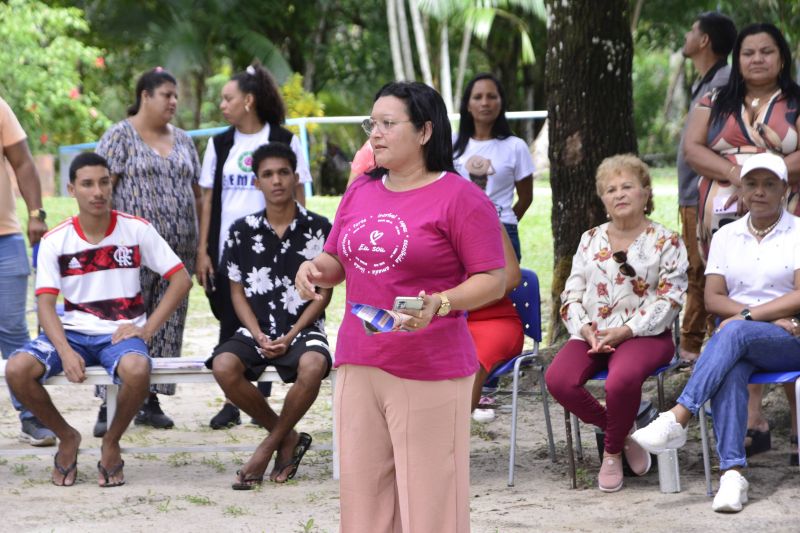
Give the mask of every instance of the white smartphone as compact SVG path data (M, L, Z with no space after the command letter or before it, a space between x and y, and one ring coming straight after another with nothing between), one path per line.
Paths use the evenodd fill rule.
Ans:
M402 312L408 310L421 310L423 307L423 299L420 297L405 297L399 296L395 298L393 308L394 311Z

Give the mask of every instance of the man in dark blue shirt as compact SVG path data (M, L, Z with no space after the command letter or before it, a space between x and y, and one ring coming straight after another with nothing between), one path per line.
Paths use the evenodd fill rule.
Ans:
M320 254L331 227L327 219L306 210L295 201L293 194L299 179L296 169L296 156L289 146L275 142L258 148L253 154L253 168L257 177L257 185L265 197L266 209L238 220L230 227L220 264L221 273L229 279L233 306L243 326L232 337L215 348L212 356L206 363L228 398L270 432L238 474L234 490L249 490L260 484L269 461L276 454L275 466L270 475L272 481L283 482L294 477L299 463L311 442L311 435L296 432L293 428L316 399L322 379L329 373L332 362L324 329L324 309L329 303L332 290L322 290L322 300L306 301L300 297L294 285L295 276L301 263ZM267 366L274 366L284 382L294 383L287 394L280 416L273 411L263 396L251 382L257 379Z

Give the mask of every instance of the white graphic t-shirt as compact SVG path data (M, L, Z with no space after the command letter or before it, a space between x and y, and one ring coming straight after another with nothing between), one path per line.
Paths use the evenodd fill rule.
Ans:
M65 311L62 321L64 329L90 335L113 334L121 324L132 323L140 327L146 323L146 316L140 284L140 268L146 267L166 278L184 268L183 263L151 225L143 219L112 210L110 223L104 238L96 244L88 242L77 216L68 219L49 231L42 239L38 254L38 265L36 281L36 293L63 294Z
M223 168L221 224L220 229L218 257L222 257L223 245L230 226L235 220L250 213L264 210L266 206L263 194L256 186L254 173L251 168L253 152L262 145L269 144L270 127L268 123L261 131L253 134L245 134L238 131L234 131L234 142ZM213 188L217 159L212 136L209 141L204 156L199 182L200 187L207 189ZM312 182L308 164L305 159L299 139L293 134L290 146L297 157L297 171L301 183Z
M460 175L472 181L484 189L496 208L501 221L505 224L518 224L518 220L512 209L516 182L533 174L534 166L527 144L520 138L512 136L505 139L476 140L470 139L463 154L454 160L455 167Z

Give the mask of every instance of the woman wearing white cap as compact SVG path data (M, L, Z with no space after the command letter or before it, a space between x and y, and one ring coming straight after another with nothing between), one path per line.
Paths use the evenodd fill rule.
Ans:
M710 398L714 415L713 419L722 476L719 489L712 506L715 511L738 512L747 501L748 483L739 471L746 466L744 439L747 426L748 379L756 371L785 371L800 370L800 322L793 316L800 311L800 220L784 210L788 172L782 157L768 153L751 156L744 164L742 171L742 197L749 210L748 215L723 227L714 235L707 263L705 297L706 307L711 313L725 318L706 346L675 407L632 435L633 439L650 452L655 453L682 446L686 441L686 424ZM797 420L792 402L792 421Z

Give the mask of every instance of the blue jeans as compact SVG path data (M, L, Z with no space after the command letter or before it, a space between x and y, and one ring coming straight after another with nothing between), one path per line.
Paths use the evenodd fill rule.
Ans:
M509 237L518 260L521 261L521 245L519 237L518 228L518 224L510 224L502 223Z
M82 357L87 367L92 366L103 366L107 372L112 377L115 384L121 383L116 371L119 362L122 357L129 354L135 354L146 358L150 361L147 345L143 340L137 337L125 339L116 343L112 343L112 334L88 335L73 331L67 330L65 335L70 347ZM35 357L46 369L40 379L41 383L45 382L48 378L63 372L63 363L54 346L48 337L43 333L13 353L12 357L20 353L28 353Z
M709 398L714 412L713 420L721 471L737 466L746 466L744 443L747 426L748 380L755 371L791 371L800 369L800 340L772 323L740 320L731 322L711 337L696 364L691 377L677 401L695 415Z
M30 338L26 319L27 279L30 273L30 269L25 248L25 240L21 234L0 236L0 350L4 359L8 359L11 353L28 342ZM10 394L13 406L20 414L20 419L33 418L33 414L28 411Z

